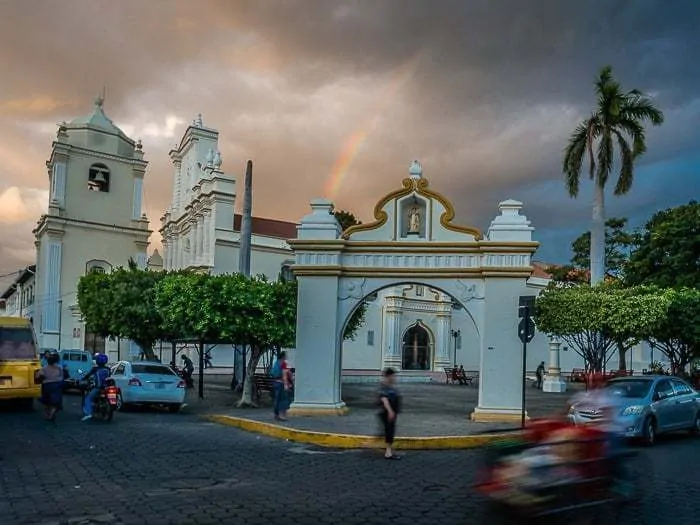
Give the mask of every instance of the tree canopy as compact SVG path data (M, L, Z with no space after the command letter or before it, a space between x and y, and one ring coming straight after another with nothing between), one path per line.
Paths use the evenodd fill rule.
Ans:
M333 212L335 217L338 221L343 231L354 225L362 224L360 220L352 213L348 211L342 210L337 210Z
M626 273L626 281L631 285L644 283L657 285L663 287L683 287L700 288L700 203L691 200L688 204L660 211L651 217L638 240L638 244L630 258Z
M637 236L626 228L628 220L627 218L611 218L606 221L605 244L605 272L607 280L618 279L622 278L626 266L636 242ZM591 234L589 230L576 238L571 244L572 256L570 264L561 266L552 266L547 269L552 275L555 281L586 283L590 281L590 250Z
M641 286L626 288L606 285L591 287L587 285L572 287L551 287L537 298L535 319L538 327L543 332L558 336L583 358L593 371L600 371L614 348L627 349L642 340L652 343L670 360L673 370L680 373L694 357L700 357L700 291L693 289L663 289L652 286Z

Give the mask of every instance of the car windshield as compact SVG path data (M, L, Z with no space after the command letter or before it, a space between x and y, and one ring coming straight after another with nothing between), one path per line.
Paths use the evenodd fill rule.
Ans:
M0 327L0 361L36 359L36 351L33 334L31 329L22 327L14 328Z
M605 386L605 390L610 394L627 398L645 398L649 392L652 382L651 380L637 379L633 380L611 381Z
M132 372L138 374L146 374L165 375L172 376L177 375L168 367L163 365L151 364L132 364Z

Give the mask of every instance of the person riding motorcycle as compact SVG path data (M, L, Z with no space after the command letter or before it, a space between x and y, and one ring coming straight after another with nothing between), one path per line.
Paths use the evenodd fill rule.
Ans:
M106 380L110 374L110 369L106 366L109 358L104 354L100 353L95 356L95 366L81 379L89 382L89 389L84 396L83 407L83 415L82 422L92 418L93 403L99 394Z

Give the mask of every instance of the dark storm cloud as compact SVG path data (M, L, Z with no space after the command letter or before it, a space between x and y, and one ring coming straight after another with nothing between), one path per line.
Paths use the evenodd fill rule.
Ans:
M637 180L659 177L653 166L698 150L697 124L700 113L698 53L700 49L700 4L694 0L654 1L649 0L565 2L557 0L441 1L409 0L355 1L305 0L148 0L0 1L0 135L14 137L0 148L0 191L14 184L46 189L44 166L55 122L87 112L94 94L107 84L107 111L114 121L142 138L151 167L146 184L146 204L154 228L171 195L167 154L188 121L201 111L207 123L219 129L225 169L239 175L247 158L255 159L255 213L294 220L306 213L308 200L323 193L331 168L351 135L368 133L335 200L368 220L376 199L400 183L410 159L419 157L434 188L452 197L460 219L486 229L501 199L520 198L543 240L561 240L565 232L586 229L590 198L569 199L561 182L561 152L571 129L593 106L592 80L600 66L610 63L625 87L637 87L654 95L668 117L664 127L649 132L649 152L641 162ZM649 207L649 191L633 192L628 198L608 200L609 214L643 215ZM568 241L542 251L547 257L566 258ZM394 89L386 89L406 68L412 73ZM666 192L660 202L671 205L676 192Z

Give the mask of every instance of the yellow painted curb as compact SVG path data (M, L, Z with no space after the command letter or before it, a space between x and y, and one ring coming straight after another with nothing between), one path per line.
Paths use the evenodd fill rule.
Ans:
M210 415L203 418L213 422L251 432L301 443L311 444L324 447L343 449L357 449L380 448L384 446L381 438L371 436L361 435L326 433L297 429L248 419L222 415ZM489 434L453 436L419 437L397 437L394 444L396 448L407 450L471 449L480 447L513 437L516 433L495 433Z

